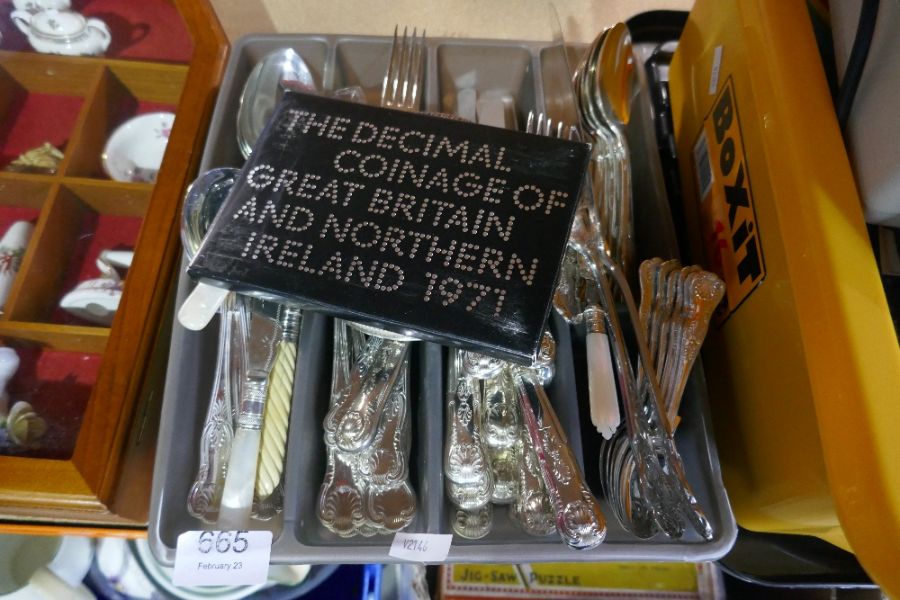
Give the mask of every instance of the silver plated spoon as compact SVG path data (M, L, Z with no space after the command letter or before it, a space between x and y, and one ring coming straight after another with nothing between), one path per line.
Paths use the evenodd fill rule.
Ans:
M256 141L262 132L286 88L315 92L316 87L313 75L304 61L292 48L282 48L269 54L254 67L247 79L241 96L237 117L237 139L240 150L245 159L249 157Z

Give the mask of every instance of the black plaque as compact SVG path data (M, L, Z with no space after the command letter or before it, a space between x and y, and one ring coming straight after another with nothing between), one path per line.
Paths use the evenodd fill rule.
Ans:
M188 271L193 276L240 291L254 290L316 304L329 313L395 330L419 332L423 337L473 348L519 362L528 361L536 351L551 303L553 290L589 156L588 145L421 114L345 102L312 95L287 92L257 144Z

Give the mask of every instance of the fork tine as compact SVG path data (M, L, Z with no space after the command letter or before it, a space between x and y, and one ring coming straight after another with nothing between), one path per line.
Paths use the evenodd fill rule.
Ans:
M525 131L527 133L562 139L567 139L571 141L581 141L579 130L576 125L568 125L563 121L554 122L554 120L544 113L531 110L527 116Z
M402 55L403 59L401 71L402 82L396 104L399 107L406 108L407 101L410 85L410 79L415 41L417 34L417 28L414 28L412 35L409 39L404 34L404 46Z
M397 54L398 34L398 25L395 25L395 28L392 45L388 59L388 63L383 82L380 104L386 107L388 100L388 92L390 88L392 76L394 73L394 61Z
M407 56L409 43L408 38L408 28L406 25L404 28L395 74L392 98L390 106L399 106L403 91L403 85L406 79L405 66L408 60Z
M406 43L407 31L405 26L402 37L398 33L396 51L394 55L390 66L391 72L391 80L389 84L389 91L385 106L391 107L396 105L399 85L402 72L402 66Z
M425 39L426 33L424 29L421 35L415 42L413 50L411 88L410 99L406 107L413 110L418 109L420 88L423 75L423 62L425 58Z

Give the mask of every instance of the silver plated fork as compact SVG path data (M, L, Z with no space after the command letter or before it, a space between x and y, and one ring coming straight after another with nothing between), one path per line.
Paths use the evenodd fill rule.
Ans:
M399 34L399 29L396 25L393 40L388 62L388 67L384 77L380 105L386 107L407 110L418 110L422 84L424 76L425 42L425 30L420 37L415 27L410 37L408 33L408 28L404 27L402 38Z

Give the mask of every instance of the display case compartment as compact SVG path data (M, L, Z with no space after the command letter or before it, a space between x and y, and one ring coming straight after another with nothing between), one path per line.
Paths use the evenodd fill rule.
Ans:
M18 402L29 403L47 429L33 440L23 440L19 443L14 442L6 432L0 453L15 456L65 460L71 457L92 387L95 382L102 354L96 353L87 353L80 350L62 350L29 341L8 336L2 339L2 345L15 351L19 358L19 366L6 386L6 411L11 411Z
M109 63L100 73L91 92L90 101L83 115L70 158L65 164L64 174L71 177L109 178L101 165L106 142L116 129L134 117L155 112L174 112L177 107L187 70L182 65L155 65L151 66Z
M56 186L37 223L33 250L25 256L3 316L6 321L91 325L88 321L68 317L57 308L63 296L83 280L100 277L95 261L103 249L134 249L142 218L149 197L151 186L133 185L130 190L111 189L89 183L71 186L65 184Z
M31 52L23 35L3 24L4 49L0 51L0 111L4 124L14 119L13 139L0 136L1 164L15 157L6 154L46 140L41 133L29 139L22 128L48 111L34 113L34 118L22 120L22 109L53 100L72 108L49 111L66 118L59 132L64 156L55 173L0 172L0 224L30 219L35 226L0 322L0 340L53 353L93 356L89 392L76 438L65 459L0 456L0 530L53 527L47 523L65 523L91 527L110 525L138 528L146 526L149 479L156 425L165 355L157 350L167 343L167 321L171 319L171 272L177 258L179 209L186 185L194 178L199 160L198 147L204 135L229 47L208 2L150 0L138 3L97 0L83 7L87 15L103 18L119 41L106 56L62 56ZM103 171L101 154L110 134L131 116L163 110L177 114L155 184L111 180ZM114 319L110 324L77 319L57 308L61 299L78 284L99 276L95 260L103 249L134 249L134 254ZM117 35L142 23L151 29L142 40ZM159 62L142 61L156 54L144 44L152 40L166 46Z
M71 68L67 65L58 65L43 59L25 60L20 55L0 50L0 168L5 168L20 155L47 142L65 154L72 149L70 143L85 102L91 91L91 83L96 79L99 67L95 65L78 65Z

